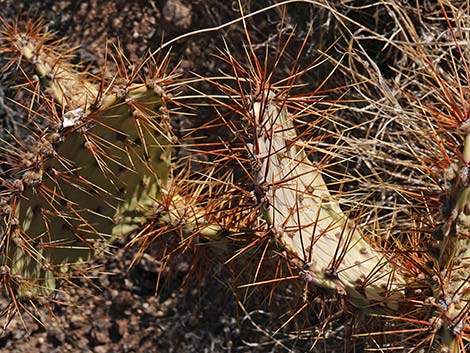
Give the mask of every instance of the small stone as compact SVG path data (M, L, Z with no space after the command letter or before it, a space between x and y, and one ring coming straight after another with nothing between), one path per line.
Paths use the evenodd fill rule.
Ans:
M93 352L96 353L106 353L107 351L106 346L104 345L98 345L100 346L96 346L93 348Z
M180 29L184 30L189 28L191 24L191 17L192 9L190 5L185 5L180 1L177 0L173 1L167 1L164 7L162 12L163 16L166 21L170 22Z
M72 315L70 318L70 324L72 328L78 328L82 326L82 317L79 315Z

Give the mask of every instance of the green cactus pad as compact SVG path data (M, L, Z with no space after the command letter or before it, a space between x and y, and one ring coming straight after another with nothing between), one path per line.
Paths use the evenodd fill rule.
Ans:
M157 84L158 78L150 77L146 84L128 82L119 86L114 79L106 90L100 89L91 81L87 81L86 73L79 72L71 65L63 61L61 55L42 43L36 42L26 35L11 36L17 40L11 44L36 66L37 73L49 81L45 91L52 95L63 111L61 117L56 114L57 108L52 108L45 129L35 135L36 142L29 146L19 148L20 161L10 158L13 180L6 182L7 190L2 196L2 203L9 206L2 209L3 254L0 258L0 263L10 269L11 277L16 279L11 283L19 296L35 296L49 293L58 287L55 279L65 277L71 264L88 260L105 249L116 237L129 233L141 226L153 211L162 189L167 183L170 171L171 146L174 142L164 101L164 90Z

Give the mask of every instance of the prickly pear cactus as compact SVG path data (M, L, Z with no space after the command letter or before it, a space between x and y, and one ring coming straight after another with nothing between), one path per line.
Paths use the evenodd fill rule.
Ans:
M33 113L42 127L34 132L33 142L29 145L21 144L3 153L9 176L3 183L5 190L1 196L2 237L0 262L11 278L8 284L20 296L34 296L48 293L57 287L56 279L65 276L70 265L90 258L97 253L104 250L113 238L137 229L152 211L169 176L171 146L174 142L170 129L162 84L170 80L160 71L166 65L158 66L150 57L147 62L157 68L156 73L140 80L137 72L115 78L108 83L103 80L100 84L67 62L67 58L60 46L44 44L50 37L41 33L37 25L29 24L24 32L18 32L17 28L4 23L3 39L8 45L2 52L21 58L19 68L25 62L34 65L39 76L41 100L48 103L49 107Z
M249 153L256 158L253 176L263 200L263 215L280 245L290 253L294 262L303 269L301 276L308 282L335 290L341 294L348 295L348 299L356 306L377 310L380 306L396 308L403 295L404 282L387 259L367 242L359 227L342 212L338 201L331 195L321 174L320 167L308 160L309 149L298 137L286 105L281 106L276 103L276 94L271 91L264 91L253 105L252 116L258 129L252 144L248 145Z

